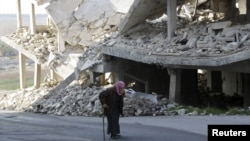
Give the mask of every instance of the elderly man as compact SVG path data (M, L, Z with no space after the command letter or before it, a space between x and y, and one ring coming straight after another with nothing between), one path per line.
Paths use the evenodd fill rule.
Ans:
M104 115L107 116L107 120L108 124L107 131L108 134L111 134L111 139L116 139L120 137L120 132L119 117L120 115L123 116L123 107L124 101L123 101L125 94L125 83L122 81L118 81L115 85L109 88L108 88L100 93L99 96L100 101L104 109Z

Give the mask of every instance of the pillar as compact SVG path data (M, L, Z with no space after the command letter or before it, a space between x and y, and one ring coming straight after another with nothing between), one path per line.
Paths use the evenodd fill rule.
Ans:
M168 40L170 41L174 35L174 31L176 30L176 20L177 22L176 17L177 17L176 10L177 3L176 0L167 0L167 7L168 23Z
M181 71L178 69L168 68L168 74L170 75L170 79L169 94L169 102L172 103L177 103L181 102L180 98L181 90Z
M26 70L25 61L25 57L20 51L19 54L19 71L20 75L19 73L20 81L20 89L22 89L26 88L26 84L27 86L26 81Z
M36 32L36 28L35 25L36 27L35 16L35 7L33 3L31 3L30 19L30 30L31 34L35 34Z
M22 27L22 23L21 10L21 4L20 0L17 0L17 27L18 29Z
M34 85L36 89L40 87L41 79L41 64L35 63L35 67L34 78Z
M58 48L58 52L64 52L65 50L65 42L62 35L59 31L58 29L57 38Z

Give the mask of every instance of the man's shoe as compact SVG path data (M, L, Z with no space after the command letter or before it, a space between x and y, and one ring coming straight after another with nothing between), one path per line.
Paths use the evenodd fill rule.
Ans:
M118 139L120 137L116 135L115 136L111 136L111 139Z

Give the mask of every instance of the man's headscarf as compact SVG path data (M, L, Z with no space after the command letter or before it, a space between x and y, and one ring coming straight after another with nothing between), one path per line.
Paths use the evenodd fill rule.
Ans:
M120 93L120 88L125 88L125 83L122 81L118 81L117 83L116 81L115 88L116 86L116 91L118 95L122 95L121 91Z

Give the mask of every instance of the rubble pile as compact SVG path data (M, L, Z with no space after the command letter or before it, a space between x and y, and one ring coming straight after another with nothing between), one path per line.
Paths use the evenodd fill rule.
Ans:
M48 95L50 88L44 88L36 89L31 88L21 91L17 91L9 93L1 94L0 97L1 101L0 102L0 109L7 110L21 111L38 113L58 115L61 116L69 115L67 116L100 116L102 113L102 108L99 100L98 95L105 87L98 87L94 86L85 88L80 85L75 84L70 86L55 93L49 94ZM166 106L167 102L167 98L158 99L158 102L156 103L145 98L139 97L132 97L127 94L124 100L124 116L133 116L156 115L165 115L164 110Z
M250 42L249 37L250 24L244 22L240 22L239 17L235 11L237 9L233 4L231 7L227 7L228 10L223 13L212 9L210 1L206 0L184 0L179 2L177 8L177 29L175 30L173 38L169 41L167 35L167 26L168 20L165 11L162 16L148 19L125 32L121 35L110 36L108 40L102 46L122 48L128 50L132 49L145 52L149 55L164 56L202 57L223 56L235 53L240 51L247 50Z
M54 53L55 52L57 51L56 40L56 36L55 36L53 28L51 28L48 26L44 26L40 25L42 26L37 26L38 32L35 34L31 34L28 27L23 27L19 29L15 32L7 36L9 38L14 42L15 42L17 46L20 46L22 50L25 50L36 57L38 61L38 63L43 63L47 62L50 52Z
M177 29L173 38L169 42L166 37L166 32L163 32L158 29L154 29L149 25L141 26L141 30L134 31L134 33L123 35L113 36L108 40L103 45L107 47L125 47L129 50L131 49L140 50L148 53L148 55L156 55L187 56L195 57L214 56L223 56L241 51L249 48L250 42L249 38L250 24L242 25L232 25L232 21L224 21L222 22L212 23L204 25L200 24L187 27L188 28ZM146 28L150 29L146 31L142 29Z

